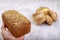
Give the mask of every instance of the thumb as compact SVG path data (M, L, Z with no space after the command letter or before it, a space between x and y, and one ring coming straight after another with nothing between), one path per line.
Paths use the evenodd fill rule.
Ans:
M6 28L4 24L3 24L1 28L1 33L4 38L6 34L5 35L6 31Z
M1 28L2 31L5 31L6 29L5 25L3 24Z

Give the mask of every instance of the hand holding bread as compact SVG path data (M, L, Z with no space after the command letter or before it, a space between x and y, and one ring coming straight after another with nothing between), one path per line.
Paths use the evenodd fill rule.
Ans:
M30 32L30 29L31 23L25 16L18 12L14 10L7 10L9 11L5 11L2 15L2 19L4 23L4 25L5 23L8 29L15 37L19 37L24 35Z

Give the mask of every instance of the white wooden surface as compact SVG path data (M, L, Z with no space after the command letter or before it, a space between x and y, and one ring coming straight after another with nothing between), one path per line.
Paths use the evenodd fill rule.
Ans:
M1 28L2 22L1 16L4 11L9 10L11 9L16 10L26 16L31 22L31 32L25 35L25 40L59 40L60 38L60 26L59 28L60 24L59 26L60 22L59 19L60 21L60 15L59 11L60 7L60 2L59 4L60 1L58 0L0 0L0 40L2 40L1 32ZM35 25L33 21L31 15L32 17L32 15L38 7L42 7L40 6L44 6L49 8L57 12L58 16L58 20L51 25L51 26L44 24L40 26Z

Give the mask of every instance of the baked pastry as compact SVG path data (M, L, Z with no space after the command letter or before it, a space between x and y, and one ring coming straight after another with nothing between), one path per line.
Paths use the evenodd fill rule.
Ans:
M36 13L42 13L43 12L46 16L48 14L49 10L49 8L45 7L39 7L36 11Z
M9 11L5 11L2 15L2 19L3 21L6 25L8 29L15 37L19 37L26 34L30 32L31 23L25 16L14 10L7 10Z
M53 19L48 15L46 15L46 20L47 24L51 25L53 23Z
M32 16L34 20L37 25L40 25L45 22L45 17L44 13L39 14L41 13L36 13L38 14L33 14L33 16Z
M50 9L49 14L53 20L54 21L58 20L57 19L57 13L52 10L51 11Z
M54 21L58 20L57 19L57 13L52 10L48 9L50 8L45 7L41 7L39 8L38 8L34 14L32 16L33 19L37 25L39 25L45 23L49 24L50 26L53 22Z

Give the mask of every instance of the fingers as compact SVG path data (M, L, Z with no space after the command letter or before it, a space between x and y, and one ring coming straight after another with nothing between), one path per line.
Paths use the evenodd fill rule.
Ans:
M22 36L18 38L15 38L15 40L24 40L24 37L26 36Z
M21 37L20 40L24 40L24 37Z
M24 36L23 36L19 38L22 40L24 40Z
M6 30L7 37L11 38L15 38L9 30Z
M1 28L1 29L2 37L4 33L5 35L6 28L4 24L3 24Z
M24 36L18 37L20 38L15 38L8 29L7 31L4 23L1 28L2 32L1 32L4 39L12 39L16 40L14 39L20 40L24 40Z
M1 28L2 32L3 35L7 35L6 34L10 36L12 36L12 35L9 30L6 30L6 28L4 24L3 24Z
M1 33L3 38L5 39L6 38L5 34L6 28L4 22L3 25L1 27Z
M15 37L10 33L10 32L8 29L7 31L4 23L1 28L2 31L1 32L3 38L6 39L10 39Z
M5 25L3 24L1 28L2 31L5 31L6 29Z

